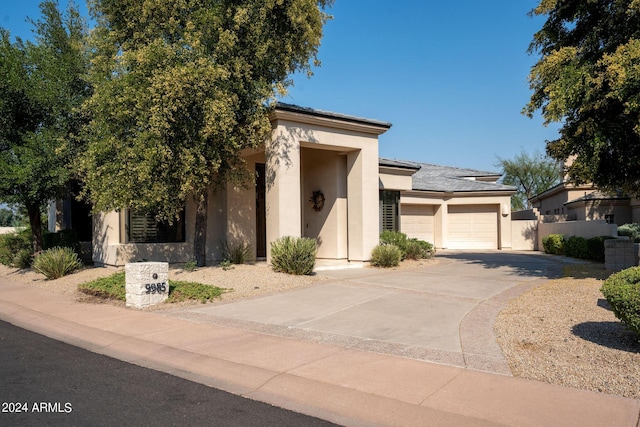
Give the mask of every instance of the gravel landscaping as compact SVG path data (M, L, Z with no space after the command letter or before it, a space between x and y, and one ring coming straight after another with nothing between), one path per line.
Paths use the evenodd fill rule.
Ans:
M219 301L223 302L281 291L307 285L320 280L324 280L323 276L296 276L275 272L265 263L257 263L255 264L234 265L227 269L217 266L207 266L191 271L186 271L180 266L170 266L169 273L169 279L202 283L227 289ZM67 276L53 280L47 280L43 275L31 270L18 270L0 265L0 275L17 282L21 282L57 293L68 294L77 294L79 300L85 300L85 296L77 292L77 285L102 277L108 276L124 269L113 267L88 267ZM199 304L199 302L193 302L190 304Z
M494 328L499 343L510 366L512 375L556 384L640 399L640 337L627 329L614 315L600 291L604 279L610 274L599 264L566 267L565 278L549 281L512 300L497 318Z

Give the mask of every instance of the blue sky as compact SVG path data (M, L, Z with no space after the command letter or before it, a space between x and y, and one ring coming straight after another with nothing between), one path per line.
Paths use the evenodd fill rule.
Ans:
M441 1L336 0L330 12L335 18L327 24L319 55L323 66L314 69L314 77L294 76L295 84L283 101L303 106L388 121L393 124L392 129L380 137L380 155L385 157L493 171L498 157L512 158L521 151L544 151L545 140L557 138L557 126L544 127L540 118L530 119L520 113L530 96L527 75L536 58L526 53L534 33L544 24L541 18L531 18L526 14L537 5L537 0L494 0L483 2L475 0ZM0 12L0 26L10 30L12 35L30 37L30 26L24 22L26 16L39 17L38 1L4 0ZM85 2L77 1L83 8Z

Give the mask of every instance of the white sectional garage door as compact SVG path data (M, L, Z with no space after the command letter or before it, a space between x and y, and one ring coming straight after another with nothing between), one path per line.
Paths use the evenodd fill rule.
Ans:
M448 205L448 232L447 247L451 249L498 249L498 206L494 205Z
M433 205L421 205L401 204L401 231L409 237L421 239L433 244L434 242L434 209Z

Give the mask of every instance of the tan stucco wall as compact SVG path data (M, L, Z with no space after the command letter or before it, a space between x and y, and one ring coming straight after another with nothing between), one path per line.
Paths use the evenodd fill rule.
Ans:
M93 215L93 260L98 265L110 265L121 266L131 262L150 261L155 261L175 263L186 262L193 259L193 241L195 225L195 204L190 200L185 206L185 233L186 241L181 243L164 243L160 244L138 243L128 243L126 235L126 212L118 212L97 213Z
M511 222L512 250L538 250L537 241L537 236L538 220L513 220Z
M408 191L412 190L412 175L417 171L413 170L407 171L409 170L387 168L379 167L379 189L392 190L403 190Z
M317 258L346 259L348 255L347 232L346 156L333 151L302 148L302 173L303 189L302 194L303 236L319 239ZM312 204L309 200L314 191L322 191L325 198L324 207L319 211L314 210Z
M266 144L267 168L273 172L267 174L267 237L268 259L270 243L283 236L301 236L306 225L303 221L308 215L303 216L303 207L311 195L303 184L305 177L301 170L301 146L309 150L310 159L313 152L324 159L337 155L345 157L344 166L337 167L336 173L340 170L346 173L346 180L339 178L339 182L346 182L347 201L338 200L338 205L346 203L347 217L346 231L344 221L337 220L344 217L342 213L337 212L335 217L330 216L330 223L322 227L323 239L334 248L335 252L330 254L328 244L322 253L323 257L337 258L344 256L344 248L343 237L338 238L337 234L346 232L348 241L347 258L351 261L366 261L370 259L371 250L378 244L378 143L377 134L347 129L337 129L317 124L312 125L285 120L275 120L272 140ZM330 154L322 154L319 150L327 150ZM313 178L316 172L312 172L308 178Z
M256 251L256 190L255 185L249 185L245 187L229 184L226 189L226 204L225 215L220 217L220 227L217 234L218 238L226 242L231 245L244 243L251 247L251 252L255 257ZM255 172L256 167L256 163L265 163L266 159L264 152L259 152L245 157L246 164L249 171ZM223 258L221 249L215 253L215 259L219 260ZM213 243L212 239L208 239L209 244Z
M601 236L617 236L617 226L614 224L608 224L603 220L594 220L592 221L575 221L548 223L539 223L538 228L538 248L542 251L542 239L550 234L563 234L565 237L578 236L586 238Z

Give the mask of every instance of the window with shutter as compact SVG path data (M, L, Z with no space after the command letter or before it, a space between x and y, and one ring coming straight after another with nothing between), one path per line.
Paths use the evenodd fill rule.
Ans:
M129 211L128 222L128 229L129 233L128 240L132 243L160 243L185 242L185 233L184 210L180 216L172 221L158 221L155 214L151 213L146 214L133 211Z
M400 191L390 191L384 190L380 192L380 231L399 231L399 207Z

